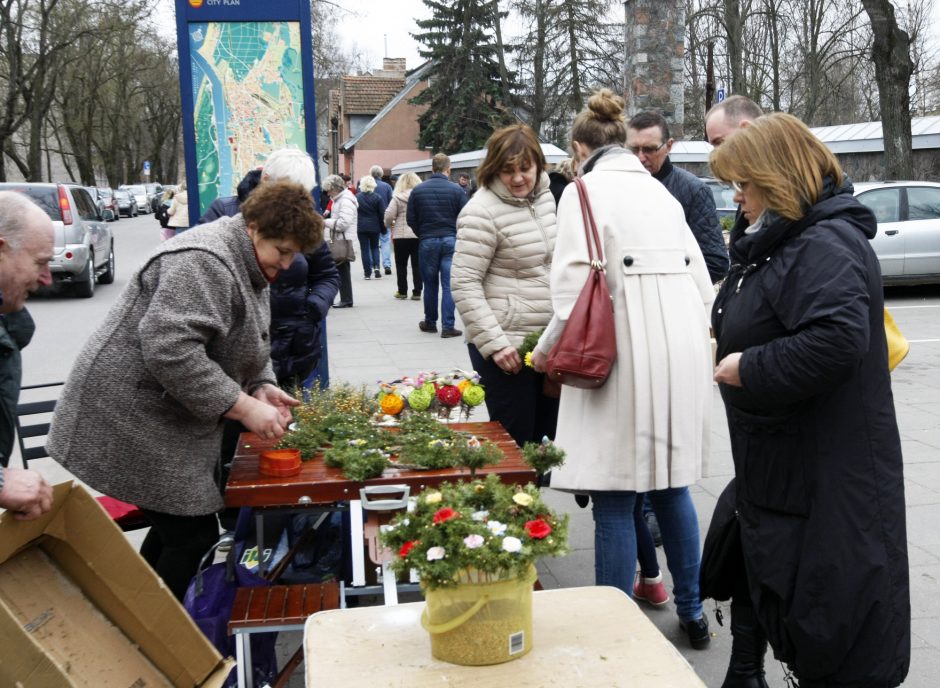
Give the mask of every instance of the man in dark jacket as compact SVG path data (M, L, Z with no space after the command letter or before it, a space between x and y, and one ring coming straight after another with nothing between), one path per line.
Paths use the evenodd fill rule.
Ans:
M407 222L419 239L419 259L422 275L425 316L418 326L422 332L437 333L438 305L438 282L442 292L440 305L442 325L441 338L460 336L463 332L455 328L454 302L451 294L450 281L451 266L456 240L456 219L467 200L467 196L459 186L449 180L450 158L439 152L432 159L432 176L414 188L409 198L407 210Z
M28 344L35 330L34 322L24 306L28 295L40 286L53 283L48 265L53 256L53 226L47 214L24 195L16 192L0 192L0 507L17 512L19 518L36 518L51 508L52 498L51 488L37 471L7 467L12 450L15 434L15 421L21 383L22 367L20 350Z
M628 123L627 146L639 159L645 168L667 188L683 207L685 218L700 247L713 283L717 283L727 275L730 264L713 196L707 185L694 175L673 165L668 157L674 141L669 135L668 123L659 111L644 111L633 117Z

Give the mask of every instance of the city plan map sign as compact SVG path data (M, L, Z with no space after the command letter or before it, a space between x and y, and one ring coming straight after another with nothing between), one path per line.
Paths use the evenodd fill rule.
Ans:
M316 135L310 31L309 5L304 2L264 1L262 8L257 0L177 0L177 30L180 55L187 185L189 189L190 217L200 217L215 198L236 195L237 186L246 173L260 166L271 151L289 146L306 150L316 159Z

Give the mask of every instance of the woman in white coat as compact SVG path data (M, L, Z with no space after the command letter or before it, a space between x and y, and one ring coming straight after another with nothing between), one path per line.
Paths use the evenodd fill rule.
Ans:
M332 200L329 217L325 219L325 238L330 241L346 239L356 241L357 234L358 202L354 193L348 188L344 179L338 175L330 175L323 182L323 188ZM339 302L334 304L333 308L348 308L353 306L353 297L350 269L350 262L336 263L340 277Z
M682 207L624 146L626 134L622 99L605 88L594 95L573 125L571 139L604 247L607 285L614 303L618 358L605 385L592 391L563 386L555 442L567 452L566 464L553 471L552 488L591 493L595 526L595 572L597 585L613 585L632 595L636 565L636 539L633 512L637 492L647 493L659 518L680 622L694 648L708 644L708 629L697 590L700 558L698 520L687 488L700 477L707 452L712 385L707 309L715 297L701 251L684 219ZM532 356L537 370L544 369L547 354L559 337L590 271L588 253L577 187L572 184L565 188L558 209L558 230L551 272L551 288L554 316Z

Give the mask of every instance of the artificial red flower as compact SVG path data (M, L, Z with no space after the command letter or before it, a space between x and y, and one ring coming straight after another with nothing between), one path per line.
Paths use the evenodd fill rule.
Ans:
M463 393L456 385L445 385L438 388L436 394L440 402L446 406L450 407L454 407L460 404Z
M418 543L418 541L408 541L401 547L398 554L400 558L405 558L412 550Z
M435 512L432 520L434 524L440 524L459 517L459 513L450 507L444 507Z
M526 522L524 528L528 536L534 539L542 539L549 535L552 531L551 527L547 522L540 518Z

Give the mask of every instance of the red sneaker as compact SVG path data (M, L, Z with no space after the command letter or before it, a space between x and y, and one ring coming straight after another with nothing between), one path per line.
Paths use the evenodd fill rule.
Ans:
M661 572L656 578L646 578L637 573L633 591L633 598L636 600L642 600L653 606L658 607L662 606L668 603L669 597L662 582L662 576Z

